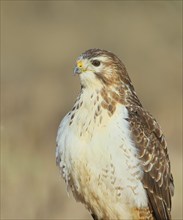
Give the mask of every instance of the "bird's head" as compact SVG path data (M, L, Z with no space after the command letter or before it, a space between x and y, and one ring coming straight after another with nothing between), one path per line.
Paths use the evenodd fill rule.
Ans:
M118 57L112 53L108 51L99 49L90 49L85 52L79 56L76 62L76 66L74 70L74 74L79 74L80 78L81 84L84 87L91 87L96 89L100 89L104 86L108 86L117 84L121 83L121 81L127 74L125 67Z

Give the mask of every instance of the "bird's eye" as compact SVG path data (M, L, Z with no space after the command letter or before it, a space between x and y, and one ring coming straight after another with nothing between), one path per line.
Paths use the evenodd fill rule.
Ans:
M92 63L92 65L97 67L100 66L101 62L98 60L94 60L90 63Z

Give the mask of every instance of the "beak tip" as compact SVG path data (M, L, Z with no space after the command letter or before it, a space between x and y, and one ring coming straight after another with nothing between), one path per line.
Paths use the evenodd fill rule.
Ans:
M80 74L81 73L81 69L77 67L75 67L74 70L74 76L76 74Z

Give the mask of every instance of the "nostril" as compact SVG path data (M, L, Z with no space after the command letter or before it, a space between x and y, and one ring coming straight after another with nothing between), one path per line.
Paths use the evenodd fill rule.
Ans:
M79 62L78 60L77 65L78 68L82 68L83 66L82 62L80 60Z

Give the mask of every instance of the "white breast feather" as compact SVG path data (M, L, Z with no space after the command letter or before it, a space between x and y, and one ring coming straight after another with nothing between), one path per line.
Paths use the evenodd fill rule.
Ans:
M72 124L69 125L71 116L67 114L62 121L59 127L57 137L57 146L56 155L58 164L61 168L62 174L68 185L71 177L71 186L72 190L77 198L83 202L87 203L89 209L92 209L91 200L95 201L93 194L97 195L101 208L97 203L95 212L100 216L100 209L104 206L110 210L111 210L111 217L119 216L123 213L130 218L130 212L128 213L127 207L135 207L139 208L148 206L148 201L147 196L141 181L143 173L140 166L140 162L137 157L138 153L130 137L129 124L126 118L128 118L128 113L126 107L120 104L116 105L116 110L111 117L108 114L106 109L102 109L102 121L100 118L100 114L94 121L94 116L97 106L95 103L97 94L92 97L93 91L89 91L82 93L80 98L83 102L83 105L75 113ZM101 96L97 102L101 103ZM115 212L116 210L116 215L112 214Z

